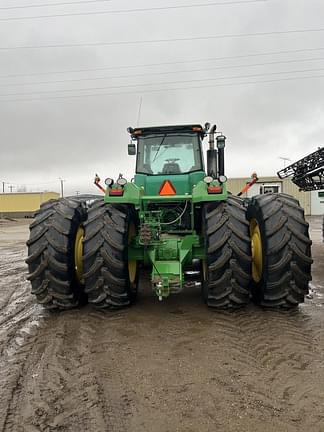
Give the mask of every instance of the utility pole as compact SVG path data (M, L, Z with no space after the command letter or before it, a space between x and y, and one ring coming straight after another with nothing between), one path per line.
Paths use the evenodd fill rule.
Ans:
M291 159L286 157L280 157L278 158L284 161L284 169L286 167L286 163L287 161L291 161Z
M5 184L6 184L3 180L2 182L2 193L5 193Z
M63 199L64 195L64 185L65 179L59 178L61 187L61 196Z

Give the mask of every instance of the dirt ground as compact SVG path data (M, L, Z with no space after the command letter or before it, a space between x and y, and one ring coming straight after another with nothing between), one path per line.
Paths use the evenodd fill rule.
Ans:
M88 307L61 313L50 313L34 303L26 277L25 242L28 236L27 221L0 223L0 430L6 432L66 431L77 432L169 432L244 431L263 432L324 431L324 245L321 241L320 218L311 218L314 263L311 298L297 310L292 312L263 310L252 305L237 312L216 312L207 308L201 301L199 288L192 288L161 303L144 283L137 304L131 308L120 312L99 312Z

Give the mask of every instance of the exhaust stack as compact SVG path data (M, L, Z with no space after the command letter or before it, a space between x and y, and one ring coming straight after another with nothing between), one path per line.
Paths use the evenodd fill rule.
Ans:
M218 176L223 176L225 173L224 160L224 156L225 142L226 138L224 135L220 135L215 139L217 140L218 158Z
M214 179L217 178L217 162L218 152L216 148L215 150L215 139L216 125L213 125L210 130L209 133L209 148L207 151L207 175L213 177Z

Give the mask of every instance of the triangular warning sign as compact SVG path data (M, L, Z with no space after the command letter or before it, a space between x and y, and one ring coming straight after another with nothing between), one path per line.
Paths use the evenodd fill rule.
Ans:
M172 195L176 195L176 191L174 187L170 181L169 180L165 180L162 185L160 189L159 195L161 196Z

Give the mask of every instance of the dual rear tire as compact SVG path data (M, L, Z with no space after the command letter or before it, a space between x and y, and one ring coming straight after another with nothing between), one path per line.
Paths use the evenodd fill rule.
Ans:
M311 241L309 237L308 224L305 219L303 210L296 199L286 194L267 194L254 197L248 202L230 194L226 202L204 204L204 232L206 247L206 259L204 263L203 293L204 299L208 306L219 308L235 308L248 304L250 296L255 303L267 307L293 308L304 301L304 297L308 292L308 286L311 279Z
M28 256L26 260L29 272L28 279L31 283L32 288L31 293L35 295L38 302L48 309L69 309L77 306L87 301L98 308L116 308L127 306L135 300L137 289L138 275L136 262L128 262L128 244L136 233L135 219L131 207L124 205L113 206L105 204L103 200L96 200L88 211L85 202L72 198L56 199L43 204L30 227L30 237L27 242L28 250Z

